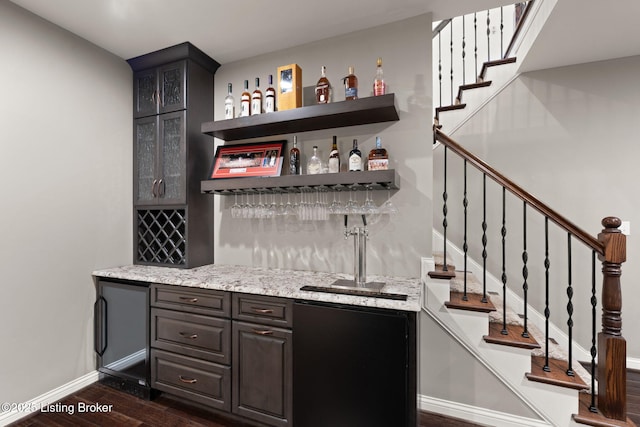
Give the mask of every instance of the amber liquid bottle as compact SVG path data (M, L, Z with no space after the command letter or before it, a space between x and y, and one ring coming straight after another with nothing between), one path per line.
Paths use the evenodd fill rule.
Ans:
M259 78L255 78L255 89L251 96L251 109L250 114L253 115L261 114L262 112L263 95L259 88Z
M273 86L273 79L272 75L268 75L268 87L265 91L264 108L264 113L274 112L276 108L275 106L276 104L275 98L276 92Z
M248 117L251 113L251 94L248 89L248 80L244 80L244 90L241 95L240 102L240 117Z
M344 78L345 92L345 100L353 100L358 99L358 80L354 73L354 67L349 65L348 70L348 75Z
M289 175L301 175L300 160L300 151L297 147L297 136L293 136L293 146L289 153Z
M332 89L329 81L326 76L326 67L322 65L321 72L321 76L317 83L315 90L317 104L322 104L331 102L331 91Z
M372 149L369 154L368 159L368 170L388 170L388 155L386 149L382 148L381 141L380 137L376 137L376 148Z
M382 58L378 57L377 62L376 75L373 84L373 92L374 96L380 96L386 94L386 85L384 79L382 67Z

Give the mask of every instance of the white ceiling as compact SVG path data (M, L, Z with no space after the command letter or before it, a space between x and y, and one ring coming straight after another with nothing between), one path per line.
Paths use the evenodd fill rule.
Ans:
M78 35L124 59L130 58L180 43L189 41L222 64L395 21L433 11L433 19L438 20L513 2L509 0L372 0L353 1L337 0L89 0L10 0L14 3Z
M130 58L187 41L192 43L222 64L391 22L430 12L434 21L508 4L516 0L363 0L359 1L331 0L65 0L10 0L18 5L125 59ZM542 27L534 45L522 62L521 72L640 54L640 0L619 0L609 3L593 0L536 0L554 3L552 15Z

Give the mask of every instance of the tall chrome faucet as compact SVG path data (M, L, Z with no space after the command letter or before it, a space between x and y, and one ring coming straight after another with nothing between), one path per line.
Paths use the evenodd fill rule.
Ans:
M356 226L351 229L348 229L347 224L347 217L345 214L345 239L347 239L351 236L354 236L354 282L355 286L362 287L366 286L366 241L368 238L368 233L366 219L365 215L362 215L363 227Z

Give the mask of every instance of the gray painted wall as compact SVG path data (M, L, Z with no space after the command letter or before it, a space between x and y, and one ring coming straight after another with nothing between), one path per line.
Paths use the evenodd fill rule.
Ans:
M359 93L362 98L371 95L377 57L382 56L388 91L396 94L401 121L297 134L303 157L303 164L312 153L312 145L318 145L323 158L328 157L332 135L337 135L343 163L352 145L352 138L358 138L362 153L367 153L375 144L375 136L380 135L390 157L391 166L399 172L401 189L394 194L392 200L401 213L390 220L386 218L370 226L367 273L415 277L419 276L420 258L431 254L431 98L430 89L431 70L430 14L414 18L222 66L216 74L216 119L223 119L223 101L227 91L227 83L232 82L237 105L244 80L248 78L252 92L255 77L260 77L264 91L268 74L275 74L278 66L296 63L301 67L304 87L315 87L322 65L327 66L327 76L334 88L334 101L344 100L344 88L340 81L347 73L347 67L353 65L359 81ZM231 218L230 209L234 199L214 195L216 199L215 228L216 232L215 263L249 265L306 270L353 272L353 241L344 239L342 218L337 217L325 222L305 222L277 220L241 220ZM386 200L387 192L383 191L373 195L378 205ZM278 136L256 140L282 139ZM365 193L357 195L363 203ZM294 135L284 135L290 142ZM345 193L341 201L348 201Z
M2 240L0 247L0 270L3 276L0 303L0 402L25 402L94 370L92 318L95 296L91 273L94 269L131 263L131 211L132 189L131 108L132 103L131 72L126 62L4 0L0 0L0 39L2 43L2 62L0 79L4 84L0 115L2 126L0 165L0 180L3 184L3 199L0 217Z
M623 335L627 339L628 357L640 358L640 340L630 327L640 322L640 314L633 305L640 295L635 283L640 275L640 267L636 261L639 255L634 233L640 220L640 203L636 198L638 175L637 160L640 156L640 145L636 142L640 130L640 88L636 82L640 67L640 56L524 73L453 135L456 140L557 211L594 236L601 232L601 218L612 215L631 222L632 235L627 238L627 263L623 264L622 286L623 304ZM591 344L590 253L574 240L572 244L573 255L572 280L575 290L574 337L587 350ZM566 331L566 290L568 279L566 234L550 225L551 285L551 319ZM531 212L528 235L530 302L542 313L544 298L544 244L542 240L543 220ZM522 204L509 197L507 201L508 244L507 257L519 261L522 249ZM493 203L488 209L489 265L495 276L500 278L500 230L501 214L499 203ZM450 216L450 235L461 248L460 226L456 231L451 225L461 224L462 198L460 187L456 187L451 177L449 208ZM481 206L480 175L469 173L470 210L478 212ZM470 226L472 236L470 255L480 262L480 216ZM442 189L441 150L434 152L434 186ZM511 286L520 287L522 280L521 265L517 265L507 273ZM501 196L499 188L489 185L488 200L499 201ZM441 207L436 207L434 223L441 227ZM599 263L596 269L598 279L597 298L601 296L600 269ZM450 164L452 178L461 166L452 160ZM595 322L600 326L600 308Z

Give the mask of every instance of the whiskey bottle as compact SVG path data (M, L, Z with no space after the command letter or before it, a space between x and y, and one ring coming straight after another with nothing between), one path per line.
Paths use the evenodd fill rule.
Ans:
M332 89L329 81L326 76L326 67L322 65L321 70L321 76L317 83L315 90L317 104L322 104L331 102L331 95Z
M240 102L240 117L248 117L251 113L251 94L248 89L248 80L244 80L244 90L241 95Z
M353 100L358 99L358 80L354 73L354 67L349 65L348 70L348 75L343 79L345 87L345 100Z
M268 81L269 87L265 90L264 111L265 113L274 112L276 108L276 103L275 98L276 92L273 86L273 78L271 74L268 77Z
M386 149L382 148L381 141L379 135L376 139L376 148L372 149L369 154L368 159L368 170L372 171L375 170L388 170L388 155Z
M253 115L262 114L262 105L263 97L262 93L259 88L259 78L255 78L255 89L251 96L251 109L250 114Z
M225 98L224 100L225 110L225 114L224 118L227 119L231 119L235 117L235 100L233 96L232 95L232 83L228 83L228 94Z
M337 137L333 136L332 148L331 149L328 161L328 173L336 173L340 172L340 157L337 144Z
M353 147L349 154L349 171L362 171L362 156L361 152L358 148L358 143L357 139L353 139Z
M289 175L301 175L300 160L300 151L297 147L297 136L293 136L293 146L289 153Z
M375 76L373 84L373 92L374 96L378 96L386 94L386 85L384 81L382 65L382 59L380 56L377 60L376 76Z
M307 164L307 174L318 174L322 173L322 163L318 155L318 148L317 146L313 146L313 154L311 158L309 160Z

